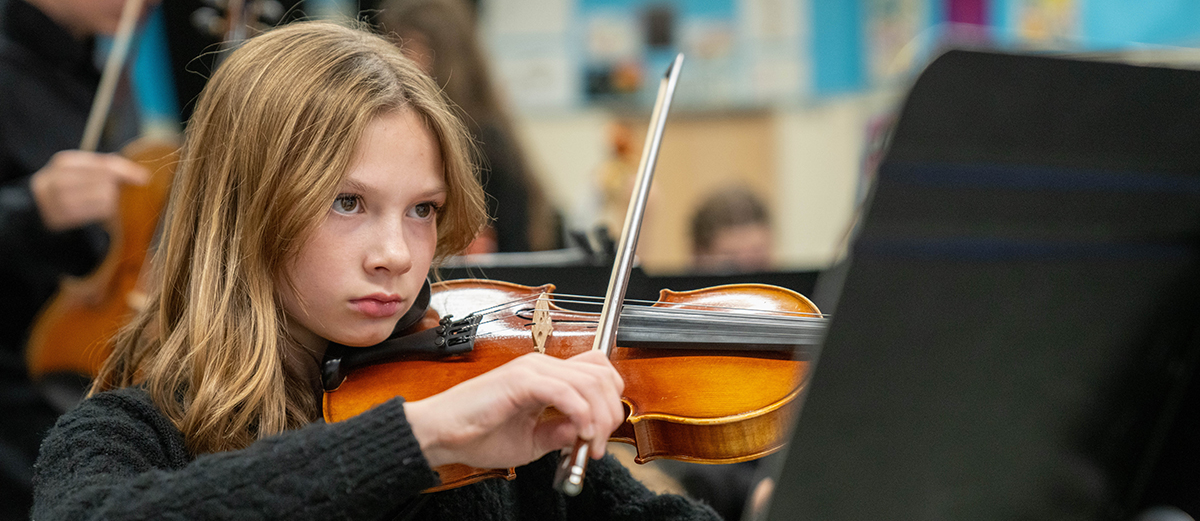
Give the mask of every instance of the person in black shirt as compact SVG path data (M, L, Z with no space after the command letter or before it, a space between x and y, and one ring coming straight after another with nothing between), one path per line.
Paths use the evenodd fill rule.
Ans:
M115 215L119 185L144 182L148 173L137 164L112 154L77 151L100 78L93 56L94 36L115 32L124 2L120 0L7 0L0 12L0 412L0 519L25 518L30 504L32 464L41 438L61 411L47 403L28 380L23 352L27 333L38 311L57 290L62 275L85 275L104 257L109 239L99 223ZM117 100L101 144L101 151L112 151L137 135L138 123L133 105Z

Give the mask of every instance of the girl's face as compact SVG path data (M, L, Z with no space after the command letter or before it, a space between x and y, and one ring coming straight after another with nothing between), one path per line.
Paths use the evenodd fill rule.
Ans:
M323 353L328 341L354 346L368 346L384 341L417 296L425 280L436 250L436 217L447 196L439 147L431 131L411 109L382 114L367 126L347 176L318 229L286 269L294 285L294 291L286 284L279 285L290 334L313 353Z

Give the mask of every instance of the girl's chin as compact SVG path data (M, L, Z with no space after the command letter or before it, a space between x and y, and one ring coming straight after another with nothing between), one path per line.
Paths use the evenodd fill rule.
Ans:
M368 347L376 345L386 340L391 332L390 330L385 333L372 335L357 335L352 337L348 336L340 339L333 339L333 342L352 347Z

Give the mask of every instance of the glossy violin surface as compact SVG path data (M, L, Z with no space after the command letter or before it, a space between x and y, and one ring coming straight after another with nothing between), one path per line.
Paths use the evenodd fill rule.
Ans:
M663 290L659 301L646 306L626 303L622 311L616 349L610 354L611 363L627 382L623 398L629 416L610 439L635 445L639 464L659 457L706 463L731 463L758 458L780 449L808 375L810 349L822 337L826 321L812 302L792 290L760 284L739 284L682 292ZM385 351L347 350L344 356L326 362L325 418L331 422L344 420L397 396L419 401L533 351L565 359L591 349L596 328L596 312L586 309L595 303L586 297L552 296L552 284L534 288L503 282L475 280L457 280L434 284L430 304L418 332L399 339ZM494 476L512 477L511 469L480 471L462 466L438 469L444 483L439 489L452 488Z

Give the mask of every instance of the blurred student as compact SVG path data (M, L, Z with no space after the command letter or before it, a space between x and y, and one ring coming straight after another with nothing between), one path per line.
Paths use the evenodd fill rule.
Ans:
M495 86L478 39L474 13L462 0L383 0L376 20L382 33L393 38L405 53L434 78L448 98L462 110L465 121L480 149L483 168L481 180L488 195L488 211L493 220L491 225L469 249L467 253L506 252L551 249L560 246L561 224L556 212L548 202L517 139L510 117Z
M116 216L119 189L124 183L144 183L149 173L137 164L113 154L77 151L101 76L94 61L95 36L115 33L125 0L9 0L0 6L0 117L0 519L25 519L30 504L32 464L42 437L60 413L37 392L27 376L24 353L25 339L37 313L56 292L63 275L83 276L92 270L107 252L108 237L99 223ZM99 150L114 151L138 134L137 113L125 97L116 98Z
M701 204L691 220L691 233L693 245L693 265L697 270L715 272L743 272L768 270L772 267L772 249L773 237L769 214L765 205L752 191L740 187L717 190Z

